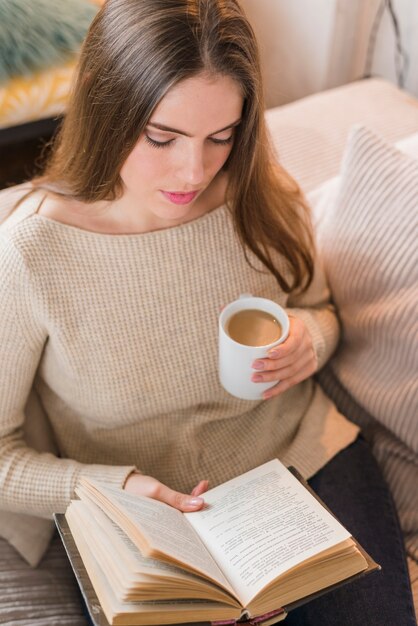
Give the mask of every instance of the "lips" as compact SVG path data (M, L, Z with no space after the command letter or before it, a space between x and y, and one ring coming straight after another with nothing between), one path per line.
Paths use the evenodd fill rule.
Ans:
M179 192L172 192L162 191L162 194L172 203L180 205L184 205L189 203L196 197L199 192L198 191L185 193Z

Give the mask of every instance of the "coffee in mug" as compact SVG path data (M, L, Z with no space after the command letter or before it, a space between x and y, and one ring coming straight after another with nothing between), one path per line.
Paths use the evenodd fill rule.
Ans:
M288 335L290 326L286 311L279 305L269 299L254 297L249 294L244 294L236 300L225 306L219 317L219 377L222 385L228 393L240 399L253 400L261 400L263 392L275 385L277 382L258 382L252 381L252 363L257 359L267 357L270 350L285 341Z
M241 344L249 346L266 346L279 340L283 333L282 326L275 316L265 311L257 309L249 309L239 311L230 317L226 325L226 331L233 340Z

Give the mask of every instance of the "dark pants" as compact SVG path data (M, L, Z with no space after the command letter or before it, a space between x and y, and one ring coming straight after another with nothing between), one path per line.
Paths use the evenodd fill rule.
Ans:
M381 565L382 570L365 576L290 612L284 623L287 626L416 626L416 622L402 536L392 498L367 443L360 437L351 445L336 456L310 480L309 484L340 521L359 542L375 561Z

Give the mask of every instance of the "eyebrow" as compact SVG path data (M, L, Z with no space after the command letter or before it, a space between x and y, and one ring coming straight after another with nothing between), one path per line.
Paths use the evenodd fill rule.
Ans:
M171 132L189 137L192 135L181 130L172 128L165 125L154 122L149 122L148 125L155 128L160 130L165 131ZM213 132L209 136L217 134L234 127L239 125L241 121L241 118L223 128Z

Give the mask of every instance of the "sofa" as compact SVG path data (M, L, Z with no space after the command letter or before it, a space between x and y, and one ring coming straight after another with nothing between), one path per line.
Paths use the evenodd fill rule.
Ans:
M341 342L328 365L318 375L318 380L342 410L361 426L371 444L393 493L404 531L415 603L418 607L417 523L418 509L418 412L416 304L418 300L418 264L415 227L418 213L418 100L382 79L368 79L316 94L265 112L277 158L298 181L310 204L317 235L318 254L325 268L342 328ZM21 557L30 542L21 539L25 522L16 521L15 533L0 541L0 623L28 626L86 626L76 585L57 535L53 536L49 549L35 569ZM0 219L6 215L21 191L17 188L0 192ZM21 593L22 581L31 583L31 594ZM40 525L39 532L44 532L46 544L50 538L50 528ZM36 523L26 520L33 533L38 531Z
M394 497L404 535L416 611L418 604L418 264L418 100L382 79L367 79L304 98L297 102L267 111L266 116L278 158L300 184L311 207L316 234L318 252L324 266L342 328L342 336L335 354L318 375L319 382L341 411L359 424L370 443Z

